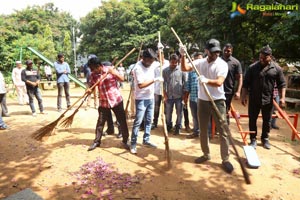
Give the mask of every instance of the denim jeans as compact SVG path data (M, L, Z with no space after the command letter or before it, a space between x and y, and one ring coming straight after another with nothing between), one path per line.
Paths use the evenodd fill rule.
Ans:
M199 135L200 132L199 125L198 117L197 112L197 102L193 101L189 101L190 103L191 114L193 119L193 134L195 135Z
M176 127L177 129L181 129L182 117L183 109L182 98L177 98L179 99L167 99L166 104L166 110L165 108L166 116L166 124L169 131L172 127L173 126L172 121L172 116L174 104L175 106L177 119L176 120Z
M273 127L277 126L276 123L276 118L272 118L271 121L271 127ZM278 105L280 100L280 99L281 98L277 95L274 99L277 103ZM274 106L273 105L272 114L275 114L275 110L276 110Z
M136 146L139 129L140 125L144 118L144 129L143 142L149 142L150 138L151 125L151 121L153 117L154 107L154 99L146 99L144 100L135 100L136 110L136 117L134 121L133 126L131 138L131 146Z
M60 82L62 83L57 83L58 92L57 103L57 108L60 109L62 108L61 103L62 94L62 90L64 89L67 105L68 108L70 105L70 101L69 86L69 82Z
M36 88L31 89L33 88L27 88L27 92L29 99L29 103L32 113L35 113L36 112L34 104L34 98L33 100L34 96L35 96L38 102L38 104L40 112L43 112L43 110L42 97L40 91L38 87L34 87Z
M160 111L160 108L162 100L162 95L154 94L155 102L154 113L153 124L157 126L158 122L159 115Z
M0 114L0 126L2 126L6 125L4 121L3 120L1 113ZM2 103L3 98L5 95L5 93L1 94L0 95L0 103Z

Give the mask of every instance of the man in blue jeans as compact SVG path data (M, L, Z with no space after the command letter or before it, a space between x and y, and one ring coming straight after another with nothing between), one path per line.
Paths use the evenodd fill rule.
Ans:
M68 74L70 74L71 73L69 65L67 62L64 62L64 55L61 53L59 53L57 57L57 61L53 63L56 71L57 81L58 92L57 101L57 106L58 112L60 112L62 111L61 100L62 96L62 92L64 89L67 104L67 108L70 107L71 102L70 104L69 84L69 79Z
M182 102L184 93L185 85L185 84L187 80L187 75L186 73L181 71L179 64L178 66L179 58L176 54L172 54L170 57L170 66L164 69L163 72L163 79L165 80L163 85L164 87L164 97L166 106L165 110L166 118L166 123L168 132L170 132L172 128L172 118L173 108L175 104L176 113L177 117L175 126L175 130L174 134L179 135L182 124L182 120L183 106Z
M143 145L152 148L156 148L156 145L152 144L150 141L151 121L153 117L154 107L154 82L158 81L162 82L163 81L162 77L155 77L155 65L152 63L155 61L156 55L154 51L150 48L143 51L142 57L143 57L141 61L137 62L133 72L134 75L135 93L136 117L134 121L133 126L131 138L131 145L130 150L132 154L137 154L136 144L137 146L137 139L140 125L144 118L144 127Z

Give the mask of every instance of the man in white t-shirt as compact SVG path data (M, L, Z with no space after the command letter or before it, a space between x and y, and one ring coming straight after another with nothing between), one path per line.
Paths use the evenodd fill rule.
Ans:
M216 124L218 131L220 134L220 145L221 151L222 165L224 169L227 173L231 173L233 171L233 167L229 160L229 143L227 133L223 130L222 125L204 89L204 85L206 85L208 90L216 105L224 121L226 120L226 115L225 94L223 84L228 72L228 66L226 62L219 57L221 50L220 44L218 40L214 39L211 39L206 42L205 49L207 56L206 58L200 59L195 60L193 63L197 69L200 74L199 78L198 103L198 117L200 124L200 138L201 148L204 155L196 159L195 163L199 164L211 159L210 154L208 133L207 129L210 117L212 115ZM186 62L185 53L185 47L181 46L180 48L180 52L182 56L181 63L182 71L191 71L194 69Z
M16 89L17 93L18 101L19 105L24 105L25 103L27 104L29 103L29 99L28 97L26 88L25 84L26 83L21 80L21 73L23 69L21 61L16 61L16 67L13 69L12 74L12 79Z
M162 82L163 81L162 77L155 78L155 65L152 64L155 60L156 56L155 52L151 49L147 49L143 51L143 52L141 61L137 62L133 72L134 78L135 90L135 94L136 116L133 125L132 133L131 138L131 147L130 149L131 153L136 154L137 152L136 146L137 144L137 139L140 125L144 119L144 127L143 145L152 148L156 148L156 145L152 144L150 141L151 121L153 117L154 105L154 82L158 81Z

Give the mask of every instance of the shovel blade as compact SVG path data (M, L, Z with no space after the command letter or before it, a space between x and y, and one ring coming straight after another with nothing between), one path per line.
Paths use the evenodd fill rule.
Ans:
M253 168L257 168L262 165L261 164L261 163L255 150L252 146L243 146L243 148L247 161L247 165L248 163L249 167Z

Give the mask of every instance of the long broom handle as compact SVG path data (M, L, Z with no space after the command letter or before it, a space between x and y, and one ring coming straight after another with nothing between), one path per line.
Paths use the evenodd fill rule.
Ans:
M161 117L163 125L163 131L165 139L165 147L166 155L168 166L168 168L171 168L171 160L170 156L169 141L168 132L166 127L164 109L163 87L163 83L160 83L160 92L162 93L161 108ZM162 53L161 49L158 49L159 56L160 68L160 75L162 78L162 66L163 68L162 59ZM160 44L161 42L161 40L160 31L158 31L158 40Z
M126 54L115 66L116 67L121 63L132 53L136 50L135 46L131 51Z
M238 159L245 181L247 184L251 184L250 178L248 173L238 152L235 146L234 141L232 138L232 136L228 125L222 117L222 116L215 103L212 97L209 92L205 83L202 83L205 92L209 99L212 104L213 108L215 111L219 120L220 120L222 127L226 132L228 135L229 140L231 143L235 153ZM186 55L193 68L196 72L199 77L200 75L200 73L199 72L192 61L192 60L185 48L184 50ZM183 45L179 37L173 28L171 26L171 29L174 34L181 45Z

